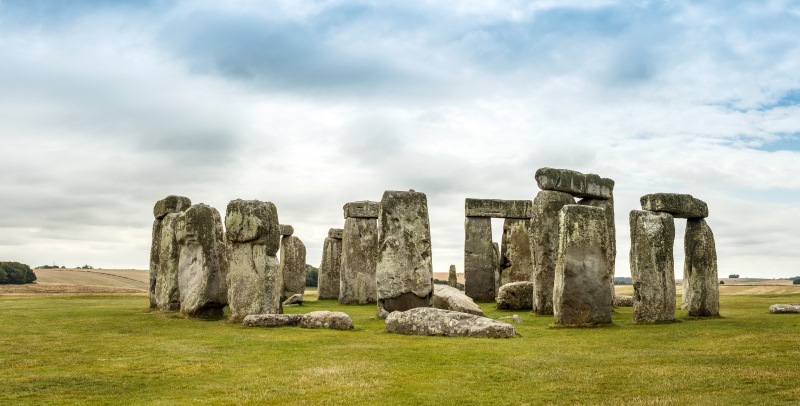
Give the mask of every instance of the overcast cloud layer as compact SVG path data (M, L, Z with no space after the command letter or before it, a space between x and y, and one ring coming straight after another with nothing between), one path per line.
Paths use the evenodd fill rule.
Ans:
M722 276L783 277L800 276L800 47L800 1L507 1L412 2L405 4L364 1L181 1L125 2L2 0L0 12L0 259L27 263L147 269L153 202L174 193L224 210L229 199L262 199L276 203L281 223L292 224L308 249L308 262L318 266L327 228L343 226L342 204L356 200L380 200L383 191L415 189L427 194L431 218L434 269L443 272L452 264L463 270L464 198L532 199L538 191L533 175L537 168L547 166L596 173L616 180L617 275L628 276L628 212L639 207L639 196L655 192L689 193L708 202ZM676 276L681 275L683 221L677 221Z

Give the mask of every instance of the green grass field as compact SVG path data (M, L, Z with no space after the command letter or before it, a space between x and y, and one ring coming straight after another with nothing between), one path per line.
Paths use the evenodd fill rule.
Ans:
M286 308L288 314L324 309L346 311L354 320L356 331L246 328L226 322L185 319L171 313L149 312L147 296L0 296L0 374L0 404L425 404L447 405L496 404L712 404L800 404L800 315L769 315L767 309L770 304L800 302L800 295L722 295L722 318L692 319L679 310L677 323L641 325L632 324L632 308L616 308L612 327L584 329L552 328L552 317L538 317L522 311L524 322L516 326L521 337L510 339L480 339L391 335L383 332L383 321L375 318L375 306L341 306L332 301L308 301L304 306ZM514 314L495 310L491 304L483 304L484 311L493 318Z

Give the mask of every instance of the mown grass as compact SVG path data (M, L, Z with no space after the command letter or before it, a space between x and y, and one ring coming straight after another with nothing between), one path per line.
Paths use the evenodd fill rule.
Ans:
M616 308L611 327L584 329L552 328L552 317L538 317L524 311L518 339L483 339L404 336L384 333L383 321L375 318L375 306L341 306L332 301L307 301L304 306L286 308L288 314L324 309L346 311L354 320L356 331L245 328L225 321L186 320L172 313L149 312L146 296L0 296L0 377L0 404L244 404L628 404L797 404L800 398L800 315L769 315L766 308L773 303L800 302L800 295L762 295L754 296L722 296L722 318L693 319L678 310L678 323L633 325L631 308ZM488 316L496 318L513 314L482 304Z

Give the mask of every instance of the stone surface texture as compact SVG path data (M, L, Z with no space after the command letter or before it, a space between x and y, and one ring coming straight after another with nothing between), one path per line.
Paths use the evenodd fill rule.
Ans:
M188 197L171 195L156 202L153 211L155 219L161 219L169 213L179 213L188 209L191 205L191 201Z
M492 239L491 218L483 217L466 217L465 222L464 262L465 284L465 291L466 295L477 301L493 301L495 293L495 280L496 264Z
M534 284L533 310L539 315L553 315L553 292L558 252L559 236L559 212L566 205L575 204L575 200L570 194L554 191L540 191L534 200L532 225L533 231L532 245L534 262L533 280Z
M432 307L442 309L455 311L483 316L484 314L480 307L469 297L458 289L454 287L443 285L435 285L432 303Z
M800 304L776 304L769 307L769 313L774 314L785 314L800 313Z
M304 328L315 329L324 328L338 330L353 330L353 324L351 319L347 314L340 312L320 311L316 311L305 314L265 314L249 315L243 318L243 325L247 327L274 327L297 326Z
M454 265L450 265L449 269L448 278L448 286L450 286L456 288L458 287L458 282L456 270L456 266Z
M385 332L413 335L434 336L461 336L485 338L504 338L516 336L516 331L512 325L496 321L485 317L459 312L433 308L417 308L402 312L392 312L386 318Z
M631 243L630 266L634 289L633 302L634 322L664 322L674 320L676 295L675 288L673 247L675 238L675 227L673 218L669 213L632 210L629 215Z
M283 287L281 295L281 302L296 294L303 295L305 291L306 279L306 248L302 241L296 236L284 236L281 240L280 268L283 281Z
M356 217L351 217L346 219L341 243L342 249L341 255L340 284L338 302L344 304L364 304L377 302L377 287L376 274L378 255L378 222L376 218Z
M376 275L377 279L377 287L378 307L387 311L403 311L416 307L430 306L433 290L433 283L430 228L426 194L414 191L386 191L382 197L379 221L379 252Z
M672 214L676 218L703 218L708 217L708 207L706 203L688 194L662 193L655 193L642 196L640 202L643 210L665 212Z
M296 305L302 305L304 298L305 297L301 294L295 294L283 301L282 304L283 306Z
M219 318L223 316L223 309L227 304L227 288L228 260L222 222L219 212L214 208L204 204L195 204L176 218L176 238L180 248L178 268L178 283L180 294L180 312L186 316L201 318Z
M159 270L160 251L162 228L162 220L158 219L155 219L152 227L151 244L149 266L149 303L151 309L155 309L158 307L156 297L155 295Z
M496 301L498 309L507 310L511 310L532 309L533 305L533 282L520 281L518 282L511 282L500 287Z
M467 198L465 202L465 213L466 217L510 218L531 219L531 212L532 202L529 200L510 200L488 199L479 199Z
M685 258L683 280L683 301L682 308L688 310L690 316L699 317L719 316L719 286L717 257L713 233L704 219L688 219L686 227L684 241Z
M317 295L318 299L338 299L340 290L340 274L342 247L342 240L328 237L324 241L322 257L318 277L318 288Z
M292 236L294 233L294 229L292 225L279 224L279 234L282 236Z
M611 314L613 310L613 294L609 280L610 273L608 269L607 252L609 245L607 238L605 213L603 209L581 205L567 205L562 208L559 215L559 246L553 295L554 320L556 324L567 326L587 326L611 323Z
M615 273L615 267L617 251L616 246L616 234L615 219L614 202L613 197L610 199L584 198L579 201L578 204L601 208L605 210L605 215L607 230L609 246L607 261L610 273L610 282L612 286L612 294L614 290L613 286Z
M614 307L633 307L634 305L634 301L633 296L623 295L615 295L614 298Z
M500 286L513 282L532 281L533 273L533 261L531 235L531 223L530 219L505 219L503 229L502 239L501 243L499 267L498 266L499 277L496 283Z
M271 202L235 200L228 205L229 211L226 215L226 226L228 235L229 271L227 280L228 286L229 318L233 321L240 321L247 315L270 313L271 314L282 313L281 298L283 287L283 279L278 258L275 256L280 245L277 211Z
M347 203L343 206L344 218L378 218L380 210L380 203L373 201L359 201Z
M331 228L328 233L328 238L331 238L341 240L343 237L343 229Z
M176 222L181 213L169 213L161 221L160 227L161 234L158 239L160 246L158 250L159 254L154 295L156 308L163 311L176 311L180 310L180 293L178 281L180 252L180 247L177 241Z
M582 198L587 197L606 199L611 199L613 195L614 181L607 178L602 178L595 174L585 174L572 170L548 168L541 168L536 171L535 178L540 189L563 192L568 193L573 196Z

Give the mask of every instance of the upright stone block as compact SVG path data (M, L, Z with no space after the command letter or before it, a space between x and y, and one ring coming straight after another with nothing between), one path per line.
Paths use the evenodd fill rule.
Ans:
M228 262L226 253L225 240L221 218L217 210L204 204L195 204L188 209L177 218L177 231L176 238L180 247L180 253L178 271L178 282L180 294L180 310L182 314L192 317L203 318L219 318L223 316L223 309L227 304L227 288L226 277L228 273Z
M277 210L273 203L254 200L245 201L236 199L228 204L226 215L226 225L229 248L230 269L227 280L228 286L229 318L233 321L240 321L246 316L252 314L282 314L281 297L283 289L283 279L277 254L280 244Z
M537 170L535 178L540 189L569 193L573 196L582 198L587 197L605 199L611 199L613 195L614 180L603 178L595 174L584 174L573 170L549 168L545 167Z
M495 279L496 263L492 239L491 218L485 217L466 217L465 222L464 268L465 278L465 294L476 301L493 301L495 294Z
M555 323L567 326L586 326L611 323L611 314L613 310L613 298L609 276L607 257L608 246L605 214L602 208L580 205L567 205L562 208L559 215L559 246L553 295L554 315Z
M346 203L343 207L344 218L378 218L380 209L380 203L372 201L358 201L356 202L352 202Z
M457 276L456 269L455 265L450 265L449 269L448 280L448 286L450 286L456 288L458 287L458 281Z
M673 250L675 235L675 229L673 217L667 213L632 210L630 214L630 229L631 241L630 262L634 291L633 300L634 322L664 322L674 320L675 306L675 287Z
M318 282L318 299L338 299L340 291L340 274L342 247L342 239L330 236L342 235L342 229L329 229L329 237L324 240L322 259L319 269Z
M298 237L292 236L284 236L281 240L280 268L283 281L283 288L281 296L281 302L297 294L302 296L305 290L306 274L306 249L304 244Z
M530 219L532 203L530 200L510 200L488 199L479 199L467 198L465 202L465 217L514 218L523 219Z
M531 282L533 275L533 261L531 237L531 221L528 219L505 219L503 229L502 241L499 270L499 284L500 286L513 282Z
M179 271L180 247L177 240L177 220L181 213L169 213L160 221L159 252L157 277L154 295L157 309L164 311L179 311L181 306L178 275Z
M610 199L584 198L579 201L578 204L601 208L605 210L605 214L608 236L609 247L608 254L608 267L610 274L611 291L613 296L614 290L614 283L616 256L617 252L616 247L616 232L615 221L614 202L613 197Z
M690 316L700 317L719 316L719 286L717 257L713 233L704 219L690 218L687 222L684 241L685 255L683 282L683 308L688 310Z
M708 217L708 208L706 203L688 194L662 193L643 195L640 200L643 210L671 213L674 218L703 218Z
M426 194L413 191L386 191L382 196L379 223L379 252L377 268L377 293L379 314L395 311L403 311L418 307L430 307L433 291L433 282L430 228Z
M150 309L159 308L156 296L156 288L160 265L159 264L160 252L162 228L162 221L165 216L171 213L180 213L192 206L189 198L181 196L170 195L156 202L154 206L153 212L155 219L153 224L150 256L149 279L149 285ZM177 268L177 262L173 265Z
M378 222L376 218L360 217L350 217L345 220L342 242L340 287L339 294L339 303L346 304L364 304L377 302L377 290L376 272L378 256Z
M566 205L574 204L575 200L570 194L556 191L540 191L534 200L532 214L534 271L532 280L534 284L533 308L536 313L542 315L553 315L553 292L558 254L559 232L559 212Z

